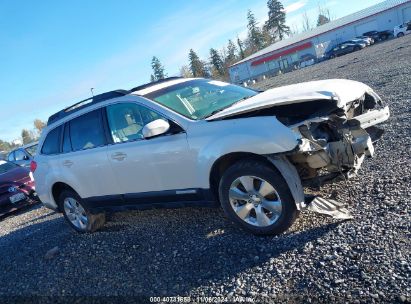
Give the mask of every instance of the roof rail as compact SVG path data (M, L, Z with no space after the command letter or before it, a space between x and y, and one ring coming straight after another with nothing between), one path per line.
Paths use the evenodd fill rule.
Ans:
M74 112L84 108L93 104L94 104L107 100L129 94L129 91L125 90L113 90L115 91L111 91L97 95L87 99L85 99L70 106L50 116L47 122L47 125L51 125L50 124L59 120L73 113Z
M129 90L117 90L106 92L78 102L50 116L47 122L47 126L48 125L61 119L73 113L74 112L96 103L97 103L114 98L124 96L133 92L138 91L151 86L171 80L176 79L183 78L181 77L169 77L167 78L161 79L157 81L144 84L136 87Z
M133 88L129 90L129 94L130 93L144 89L151 86L155 85L172 80L176 79L180 79L184 77L174 76L173 77L169 77L162 79L160 79L156 81L144 84Z

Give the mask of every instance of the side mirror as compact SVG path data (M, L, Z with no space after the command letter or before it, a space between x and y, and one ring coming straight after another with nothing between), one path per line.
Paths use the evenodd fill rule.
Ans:
M157 119L147 124L143 127L142 132L144 138L150 138L156 136L161 135L165 133L170 129L170 125L168 122L163 119Z

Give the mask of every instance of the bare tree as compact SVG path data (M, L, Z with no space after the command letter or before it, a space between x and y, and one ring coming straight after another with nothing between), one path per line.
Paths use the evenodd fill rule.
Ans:
M329 9L322 7L318 2L318 13L317 26L320 26L327 23L331 21L331 18Z
M308 16L306 11L304 11L304 13L302 15L302 26L303 32L309 31L313 28L311 24L311 22Z
M186 78L194 77L193 76L191 72L190 69L187 65L183 65L180 69L180 76Z
M37 130L38 134L41 134L42 131L46 124L46 123L39 119L35 119L33 123L36 130Z

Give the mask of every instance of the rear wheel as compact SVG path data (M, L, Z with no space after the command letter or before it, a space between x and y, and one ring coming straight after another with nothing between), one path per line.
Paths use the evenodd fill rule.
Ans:
M248 160L236 163L225 172L220 182L219 191L220 202L228 218L246 230L257 235L263 235L278 234L288 229L296 219L298 214L296 207L289 188L282 176L278 171L259 161Z
M92 214L85 208L79 195L75 192L71 190L64 190L59 197L59 204L65 218L71 227L75 230L80 233L93 232L97 230L103 226L105 222L105 214L103 213Z

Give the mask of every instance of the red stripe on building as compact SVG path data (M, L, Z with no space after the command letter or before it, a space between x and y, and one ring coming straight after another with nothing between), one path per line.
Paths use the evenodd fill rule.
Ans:
M251 63L251 66L255 66L278 58L282 56L285 56L296 52L299 51L310 48L313 45L311 41L303 44L299 45L296 46L280 52L275 53L269 56L261 58Z

